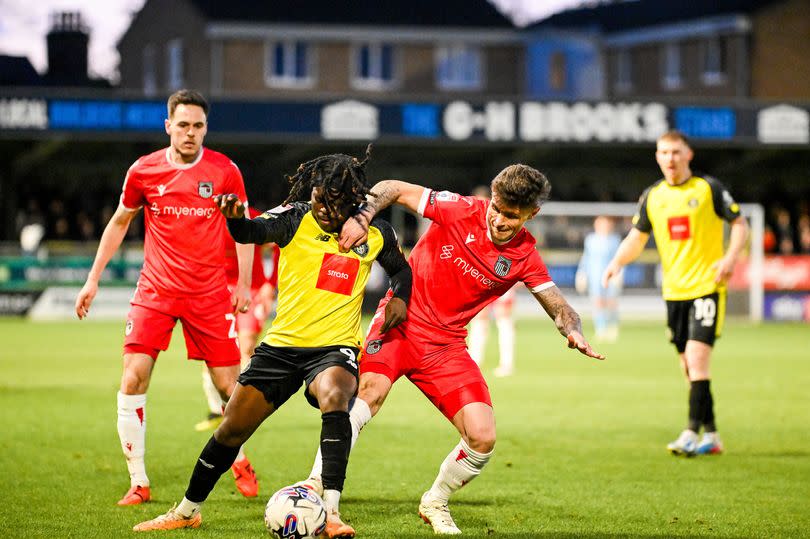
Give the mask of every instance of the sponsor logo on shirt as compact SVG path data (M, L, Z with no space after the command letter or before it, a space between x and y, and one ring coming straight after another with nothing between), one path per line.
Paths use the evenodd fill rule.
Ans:
M324 253L323 258L315 288L344 295L351 295L358 273L360 261L357 259L330 253Z
M133 322L130 318L126 323L125 330L125 335L130 335L133 329Z
M689 218L688 216L679 216L677 217L670 217L667 221L668 228L671 240L688 240L691 236Z
M213 194L213 181L204 181L202 182L198 182L198 193L200 197L205 198L211 198Z
M459 195L448 191L442 191L436 194L436 200L448 202L455 202L459 200Z
M210 219L217 211L215 207L207 207L203 208L199 207L177 206L165 206L161 207L155 202L151 203L150 210L156 217L165 216L173 216L177 219L184 217L203 217L206 219Z
M489 278L480 270L460 256L453 257L454 246L449 244L441 247L441 251L439 258L443 260L448 260L453 258L452 263L457 268L466 276L470 277L487 288L494 289L500 287L503 283L497 282ZM511 266L511 262L504 258L508 263L504 274L505 276Z

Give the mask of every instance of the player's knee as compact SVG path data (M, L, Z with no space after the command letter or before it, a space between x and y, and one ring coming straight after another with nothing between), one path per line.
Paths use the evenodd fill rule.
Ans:
M149 383L149 376L139 371L132 369L125 369L121 382L121 392L128 395L137 395L146 393Z
M468 430L466 440L469 447L473 450L480 453L488 453L494 450L496 439L495 428L483 428L481 429L476 429Z
M322 414L333 411L348 411L349 404L350 400L353 395L353 389L346 388L336 384L332 384L319 387L318 402Z
M362 377L358 393L358 397L365 401L368 405L372 416L376 415L383 403L387 395L390 384L385 383L378 377Z

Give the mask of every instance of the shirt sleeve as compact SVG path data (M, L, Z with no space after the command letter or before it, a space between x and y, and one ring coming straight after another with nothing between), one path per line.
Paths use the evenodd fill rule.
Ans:
M255 219L227 219L228 230L235 241L242 244L254 244L275 243L280 247L286 246L293 238L303 218L309 210L309 205L305 203L295 203L287 206L279 206L265 212Z
M720 182L714 178L710 177L705 177L705 179L710 186L712 195L714 211L720 218L730 222L738 218L741 214L739 206L734 200L727 188Z
M419 207L419 213L426 218L430 219L438 223L447 223L459 220L469 216L475 205L475 201L474 197L462 196L458 194L447 191L436 191L425 188Z
M652 225L647 212L647 200L652 187L648 187L642 194L639 200L637 211L632 220L633 226L640 231L649 234L652 230Z
M120 199L121 204L126 208L130 210L135 210L145 205L146 201L143 190L143 186L137 171L138 160L128 169L122 188L122 193Z
M522 280L526 286L532 293L536 293L551 287L555 285L548 272L547 268L538 252L535 249L529 256L527 260L526 271L526 275Z
M390 287L394 296L403 299L407 305L411 296L412 278L412 270L403 255L394 229L389 223L381 219L374 219L371 225L379 230L383 238L383 246L376 259L390 278Z

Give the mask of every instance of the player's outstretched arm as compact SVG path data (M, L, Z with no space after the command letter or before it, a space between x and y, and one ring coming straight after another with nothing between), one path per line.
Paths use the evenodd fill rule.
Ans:
M375 185L367 197L367 201L358 212L343 225L339 239L339 244L341 251L347 251L353 247L364 243L367 239L367 231L372 220L379 212L395 203L399 204L416 213L425 188L421 186L397 180L383 180Z
M575 348L581 353L589 357L601 360L605 359L605 356L593 350L582 334L581 320L579 316L567 301L555 285L532 294L554 322L561 334L567 338L569 348Z
M604 272L602 278L602 286L607 287L611 278L619 274L623 267L636 259L643 251L649 239L649 233L643 232L636 228L632 228L622 242L613 258L609 263Z
M75 312L80 320L89 314L90 307L98 291L98 283L102 273L109 261L120 246L127 232L132 220L139 210L131 210L120 204L103 231L94 261L85 283L78 295L75 302Z

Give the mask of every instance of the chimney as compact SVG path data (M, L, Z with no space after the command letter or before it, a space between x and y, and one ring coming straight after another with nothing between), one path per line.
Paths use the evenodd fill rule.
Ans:
M88 80L88 47L89 35L80 12L53 12L51 16L51 28L47 35L48 59L48 71L47 78L51 84L62 85L77 85L86 84Z

